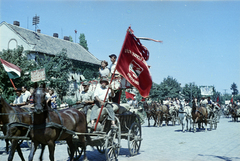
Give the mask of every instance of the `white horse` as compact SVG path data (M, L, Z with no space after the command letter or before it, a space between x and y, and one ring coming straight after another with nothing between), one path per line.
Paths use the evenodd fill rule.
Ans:
M189 131L191 131L192 118L191 114L191 110L192 110L190 106L186 106L180 105L179 111L179 115L178 116L180 121L180 125L182 125L182 130L184 133L187 129L188 131L188 122L190 122L190 127Z

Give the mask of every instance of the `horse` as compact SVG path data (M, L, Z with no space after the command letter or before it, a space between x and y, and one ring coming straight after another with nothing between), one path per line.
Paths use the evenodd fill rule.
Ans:
M11 106L0 96L1 101L0 104L0 111L1 115L0 116L0 120L1 120L3 125L3 129L2 129L5 136L12 137L16 137L23 136L27 135L28 128L26 127L31 124L32 121L31 116L28 112L25 111L25 109L17 107L13 107ZM20 146L23 140L19 143L18 144L19 140L17 139L10 139L10 140L12 144L8 158L8 161L12 161L14 156L15 150L17 150L18 154L20 157L22 161L24 161L25 160L22 153ZM8 143L9 139L5 139L6 143L6 148L8 153ZM19 125L19 127L17 123L22 123ZM11 124L15 126L10 126ZM21 124L23 125L25 126L21 126Z
M234 122L236 121L237 122L238 121L238 117L240 117L240 106L235 104L233 104L232 109L231 107L230 113Z
M205 123L206 127L205 126L205 131L207 131L207 125L208 113L206 108L202 107L197 107L195 102L193 102L192 109L191 113L193 122L193 129L195 133L196 131L196 123L198 123L198 126L200 130L200 125L201 123Z
M173 127L174 126L176 121L177 121L178 115L178 109L179 111L178 106L172 105L169 107L169 115L172 122Z
M42 143L42 150L40 160L42 160L42 155L44 151L46 145L48 145L49 153L49 160L54 161L55 141L60 140L66 140L67 143L70 150L70 160L72 161L75 149L76 148L73 143L72 139L75 132L82 133L87 133L87 124L85 115L81 112L74 108L64 109L58 112L57 110L52 110L45 100L45 85L42 87L36 87L33 95L35 106L33 121L33 127L30 133L31 138L32 142L31 151L29 155L29 161L32 161L36 150L38 145ZM84 135L78 135L78 138L81 144L82 148L84 152L84 160L87 160L86 153L86 144ZM89 141L90 137L88 135L87 140Z
M168 107L165 105L158 105L157 108L157 117L158 127L161 126L162 127L163 120L165 120L165 123L167 127L168 125L169 111Z
M180 124L181 126L182 124L182 131L185 132L187 129L188 131L188 122L190 122L190 127L189 131L191 131L191 110L192 110L190 106L182 106L182 104L180 104L179 113L178 118L179 116ZM186 126L186 130L185 129Z
M148 121L148 127L150 127L150 119L153 118L154 120L154 125L152 126L156 126L157 119L156 116L156 110L152 105L151 103L149 106L147 102L144 102L143 105L145 111L147 115Z

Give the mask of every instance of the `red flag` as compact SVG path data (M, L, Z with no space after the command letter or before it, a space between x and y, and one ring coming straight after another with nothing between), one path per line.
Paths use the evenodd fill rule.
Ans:
M231 103L233 103L233 96L231 99Z
M77 32L77 30L73 30L75 31L76 34Z
M148 97L149 94L151 89L152 84L152 80L150 74L148 66L142 54L143 48L144 48L138 39L134 36L130 27L128 28L126 35L125 40L123 44L122 49L120 53L116 67L116 70L131 84L138 89L139 93L144 97Z
M145 98L142 98L141 102L142 100L142 102L145 101Z
M219 95L217 98L217 102L219 102Z
M133 100L135 95L131 93L125 91L125 94L127 99L131 98Z

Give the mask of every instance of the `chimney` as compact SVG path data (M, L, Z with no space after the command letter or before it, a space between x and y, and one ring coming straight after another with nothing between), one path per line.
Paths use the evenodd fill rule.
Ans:
M69 41L69 37L68 36L64 36L64 40Z
M53 33L53 37L58 38L58 33Z
M41 29L37 29L37 33L41 33Z
M15 21L14 20L13 25L20 26L20 22L19 21Z

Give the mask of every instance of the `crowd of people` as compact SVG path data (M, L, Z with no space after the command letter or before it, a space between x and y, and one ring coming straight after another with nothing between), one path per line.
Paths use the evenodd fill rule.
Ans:
M29 91L27 86L22 86L22 88L17 88L15 89L16 95L15 99L14 99L13 103L10 103L11 106L28 107L29 108L34 107L34 103L33 96L34 88L31 87ZM47 103L50 102L51 102L51 108L56 109L57 107L56 98L58 97L54 94L54 90L52 89L47 89L47 91L45 97Z

